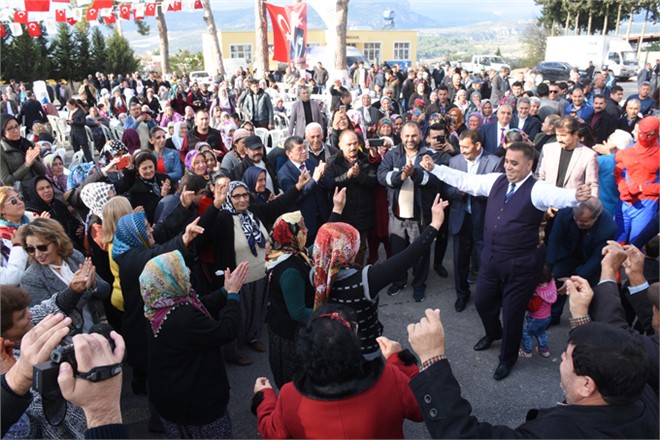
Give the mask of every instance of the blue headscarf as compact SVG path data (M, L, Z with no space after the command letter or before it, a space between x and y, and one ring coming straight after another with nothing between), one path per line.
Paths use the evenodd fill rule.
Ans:
M264 192L260 193L256 193L256 185L258 177L263 173L265 174L266 170L255 166L251 166L246 169L244 174L242 180L248 187L249 191L253 197L255 202L259 205L267 203L270 196L270 191L266 188Z
M261 224L259 220L254 214L250 212L249 208L241 212L237 211L232 201L232 194L237 187L244 187L249 193L249 189L246 184L241 181L231 181L228 188L226 199L222 206L222 210L229 212L232 215L238 216L241 223L242 230L252 253L256 257L258 253L256 248L257 244L260 248L264 249L266 244L266 240L260 229Z
M89 162L90 163L82 163L74 166L69 175L67 181L67 189L71 190L77 187L83 183L87 179L91 173L92 168L95 172L99 171L98 167L93 163Z
M118 221L113 242L112 254L112 258L115 259L131 249L144 247L149 248L150 246L147 231L145 225L145 212L138 212L125 215Z

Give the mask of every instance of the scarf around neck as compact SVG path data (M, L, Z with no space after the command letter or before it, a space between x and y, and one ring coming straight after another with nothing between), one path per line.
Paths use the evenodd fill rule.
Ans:
M250 212L249 208L239 213L233 204L231 196L234 190L239 186L245 188L248 193L250 192L248 186L244 183L240 181L232 181L229 185L226 199L222 206L223 210L228 212L232 215L238 215L242 230L253 255L257 257L257 245L263 249L265 248L266 240L260 229L261 224L254 214Z

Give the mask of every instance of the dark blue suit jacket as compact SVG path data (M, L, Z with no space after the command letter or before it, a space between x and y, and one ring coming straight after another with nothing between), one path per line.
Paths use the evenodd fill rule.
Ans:
M308 229L308 244L313 242L314 237L322 224L327 221L330 215L330 209L326 189L321 185L312 179L303 188L296 204L295 208L300 210L305 221L305 224ZM289 159L278 171L278 180L281 188L285 192L297 183L301 172ZM313 159L307 159L304 163L311 177L317 164Z
M532 142L535 137L541 130L541 122L535 117L529 115L526 119L523 125L522 129L527 135ZM513 127L518 127L519 120L517 114L513 116L509 126Z
M449 233L456 234L460 232L465 218L465 211L467 200L457 188L446 184L446 193L450 203L449 226ZM483 235L483 227L485 216L485 212L487 197L477 197L471 196L471 208L473 224L473 231L475 235ZM500 158L494 155L490 155L484 152L478 164L477 173L481 175L500 171L499 166L500 162ZM451 157L449 167L460 171L467 172L467 161L461 154Z
M484 151L489 154L495 154L500 143L501 133L498 132L498 124L496 120L495 122L483 125L480 130L482 137L482 146Z

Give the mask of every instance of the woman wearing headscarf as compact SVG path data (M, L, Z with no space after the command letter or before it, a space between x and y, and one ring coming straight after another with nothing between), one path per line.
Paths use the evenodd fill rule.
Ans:
M129 128L124 131L121 141L127 148L129 153L132 154L137 150L141 149L141 144L139 135L136 129Z
M488 99L483 99L481 102L481 112L483 116L483 125L498 121L497 120L496 115L493 110L493 106L492 102Z
M185 163L186 173L194 174L202 177L208 181L210 177L207 163L205 157L199 150L195 149L190 151L186 154Z
M117 192L123 194L130 200L133 207L142 206L149 222L153 221L156 208L161 198L174 192L174 188L169 179L168 175L157 172L157 163L156 159L152 153L147 151L142 151L135 156L133 169L128 169L124 172L124 176L121 181L116 184ZM130 185L129 189L126 192L122 189Z
M186 123L182 121L174 122L173 132L172 136L166 140L165 147L171 149L176 150L177 152L181 151L186 143L186 137L187 130Z
M225 145L231 145L231 150L223 156L221 164L221 171L227 175L231 175L234 168L242 162L247 152L245 141L250 134L248 130L241 128L234 131L232 138L231 143L225 143Z
M475 90L470 94L469 99L469 103L467 108L464 113L466 121L470 114L481 111L481 93Z
M247 263L240 263L234 271L227 270L223 289L198 298L190 283L189 275L183 255L177 250L153 258L145 266L139 279L141 292L144 303L144 314L150 325L149 335L150 359L148 374L149 397L159 413L166 435L170 438L232 438L231 422L227 409L229 398L229 384L220 347L236 338L239 326L241 297L239 293L248 271Z
M309 322L302 330L298 338L297 350L301 365L292 382L283 386L278 398L267 378L257 378L254 388L253 408L256 407L257 425L261 438L404 438L403 427L405 418L419 423L423 418L418 404L408 384L409 380L419 372L411 353L401 351L400 343L379 337L387 363L380 356L372 361L367 361L361 356L358 317L352 309L332 304L322 306L314 312Z
M30 199L26 206L26 210L30 211L35 214L40 214L45 212L49 213L51 219L58 221L62 226L68 236L72 241L76 249L80 251L84 251L84 226L79 218L71 213L66 205L61 201L56 199L52 185L46 176L37 176L30 184L29 190L30 194Z
M218 107L214 107L210 112L210 121L209 126L217 130L220 130L224 120L228 119L228 114L224 112ZM227 114L227 118L222 117ZM229 145L228 143L224 145Z
M194 238L203 231L197 220L187 225L184 233L180 234L161 244L156 244L153 234L153 230L147 220L144 211L126 215L117 222L111 256L118 266L120 283L123 298L124 312L122 319L122 333L125 338L127 350L127 359L133 370L133 381L132 385L134 393L144 393L146 388L146 381L148 365L148 358L147 347L150 330L148 322L144 315L144 304L140 290L139 277L148 261L159 255L178 250L187 259L192 260L195 256L190 246Z
M361 268L356 267L355 261L360 245L360 234L355 228L343 222L327 223L320 228L314 241L312 280L315 290L314 309L318 308L323 303L327 302L345 305L355 310L358 318L358 333L362 342L362 352L366 360L375 360L380 354L376 338L382 335L383 326L378 319L378 293L410 267L420 257L428 251L444 220L444 208L449 204L439 199L439 194L433 204L431 222L421 235L402 252L394 255L382 263Z
M230 118L221 122L219 129L222 137L223 145L232 145L234 132L238 129L236 125Z
M480 128L483 124L483 116L480 111L471 112L467 119L467 125L468 129L475 130L479 130Z
M280 388L286 383L291 381L294 374L299 370L300 362L295 349L297 336L299 328L306 324L313 311L314 297L314 289L309 278L311 263L305 245L307 238L307 229L300 210L280 216L275 222L270 235L272 246L266 257L266 270L269 277L268 290L269 305L267 315L269 342L269 363L276 385Z
M33 145L30 141L20 135L20 123L16 118L5 113L0 115L0 129L1 133L0 144L1 151L0 158L0 181L5 185L16 186L19 192L23 192L22 186L28 187L28 183L37 176L46 174L46 168L40 158L41 148Z
M115 189L112 184L101 182L89 183L81 189L81 198L83 202L89 209L89 213L86 220L85 245L88 255L90 255L99 275L110 284L112 284L113 278L110 268L108 256L105 245L102 240L103 207L115 194Z
M251 205L261 205L266 203L274 198L274 196L266 186L266 170L255 166L250 166L245 172L241 181L246 184L249 190L251 197L250 201ZM266 228L270 231L270 226Z
M404 119L401 115L397 114L393 114L391 117L393 131L391 136L393 141L394 145L399 145L401 142L401 132L404 121Z
M276 199L262 205L251 204L249 188L242 181L232 181L229 185L226 198L219 213L214 214L215 206L209 207L205 214L215 219L212 231L208 231L211 238L215 264L211 273L216 273L227 268L234 269L239 261L247 261L250 267L249 274L241 291L242 326L237 343L225 346L225 354L228 361L245 365L252 362L251 358L239 355L238 345L248 344L257 351L262 352L267 348L259 338L263 327L267 303L267 280L264 269L268 233L264 225L272 223L276 218L286 212L294 206L303 187L311 179L307 171L300 174L298 182L284 194ZM217 275L212 282L216 288L220 285L221 279Z
M64 166L62 157L58 154L52 153L47 155L43 158L43 162L47 169L46 176L51 183L55 192L55 197L59 200L63 200L63 196L67 191L67 177L64 173Z

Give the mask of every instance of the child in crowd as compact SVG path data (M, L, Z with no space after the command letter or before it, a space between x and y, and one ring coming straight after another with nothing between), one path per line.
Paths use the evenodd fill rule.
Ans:
M546 358L550 356L550 352L548 344L547 329L549 325L551 317L551 305L557 300L557 289L552 274L550 266L545 265L541 278L528 305L526 317L526 324L523 329L523 336L519 353L520 357L528 358L532 356L533 345L534 343L533 338L536 337L538 344L538 351L540 355Z

